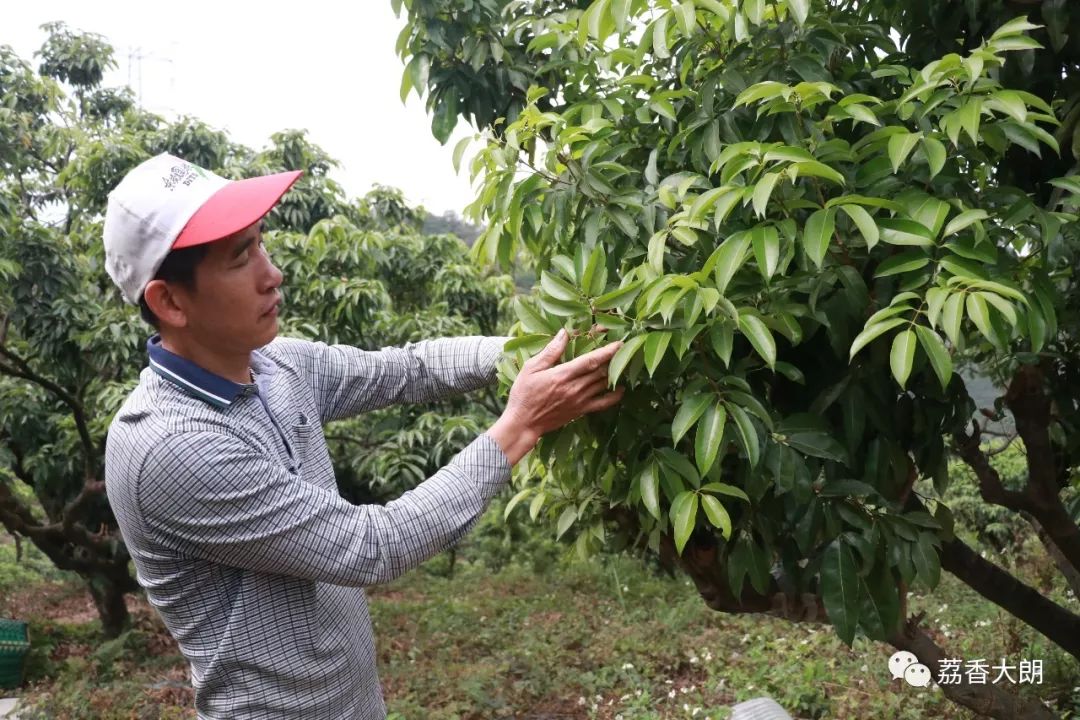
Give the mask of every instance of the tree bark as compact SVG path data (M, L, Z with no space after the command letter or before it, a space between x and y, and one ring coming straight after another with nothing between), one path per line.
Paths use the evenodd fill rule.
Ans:
M1032 525L1044 547L1058 569L1065 577L1067 585L1071 589L1075 596L1080 597L1080 571L1071 565L1037 519L1027 512L1021 512L1022 516Z
M1039 522L1073 568L1080 572L1080 528L1069 515L1060 499L1064 473L1059 472L1057 456L1049 434L1052 402L1046 391L1043 371L1036 366L1022 366L1013 377L1005 397L1006 403L1014 417L1017 431L1024 443L1027 452L1028 478L1026 493L1030 500L1030 512Z
M130 617L125 600L125 595L132 590L123 579L118 583L116 579L103 575L99 575L88 579L87 584L92 597L100 619L104 636L110 639L117 637L130 626Z
M960 674L961 683L939 685L947 698L981 715L1001 720L1057 720L1057 716L1037 701L1029 700L1003 690L992 684L978 684L968 682L965 675ZM891 637L889 641L893 647L913 653L920 663L930 668L933 677L941 678L941 661L947 657L945 651L934 642L919 625L919 617L907 620L902 630Z
M959 539L943 543L940 555L942 567L953 574L981 595L1024 622L1069 653L1080 660L1080 617L1058 605L996 565L983 558Z

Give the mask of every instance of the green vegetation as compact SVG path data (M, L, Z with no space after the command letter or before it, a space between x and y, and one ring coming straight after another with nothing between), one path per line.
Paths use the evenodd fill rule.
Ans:
M361 199L349 200L327 174L337 164L298 130L274 133L267 147L257 151L230 141L227 135L189 117L170 122L138 107L128 89L102 87L103 70L113 64L113 50L103 38L52 24L37 68L0 45L0 524L40 550L57 566L85 578L109 636L119 636L129 620L122 596L137 589L122 540L104 496L103 455L108 424L145 365L145 342L151 331L134 308L125 306L103 270L102 219L107 193L130 167L155 154L168 151L229 177L243 177L290 169L304 169L302 178L269 215L267 245L285 274L282 333L372 349L435 336L498 334L514 284L509 276L482 270L469 260L467 245L455 234L423 235L424 210L408 206L399 190L379 186ZM328 428L341 493L355 502L378 502L398 495L432 474L494 419L499 405L494 392L419 408L391 408ZM462 229L446 217L443 229Z
M687 580L649 569L636 559L616 556L582 562L561 556L547 533L526 525L517 547L530 549L510 558L482 531L461 545L454 573L448 576L450 558L444 554L393 584L371 590L371 605L378 641L380 670L393 718L557 717L638 720L669 718L724 718L731 703L763 695L774 697L796 717L811 719L832 717L971 718L973 714L947 701L940 691L915 689L889 678L887 649L860 638L850 650L824 625L718 614L705 607ZM75 577L52 585L27 569L14 583L4 574L0 598L37 596L31 629L35 644L22 701L37 708L21 716L30 720L104 720L194 717L186 666L164 629L141 600L134 604L134 626L115 640L102 643L99 623L89 611L77 622L46 618L75 599L86 597ZM948 641L958 658L1044 659L1042 686L1014 686L1054 702L1058 718L1080 718L1076 670L1067 654L948 576L932 596L914 595L911 610L926 613L929 632ZM1045 558L1034 546L1033 561L1019 572L1034 583ZM492 508L482 526L501 527L500 508ZM34 549L26 561L55 574ZM1057 589L1051 596L1076 609L1080 604ZM537 569L531 559L546 552L552 560Z
M519 505L575 543L581 556L615 547L645 547L689 574L706 605L721 612L771 614L797 621L826 615L843 643L866 637L915 654L939 677L941 658L955 655L952 638L933 638L909 605L910 593L934 590L948 572L1080 660L1080 615L1013 577L998 557L989 562L952 529L958 511L987 523L980 531L1014 551L1036 536L1055 560L1050 570L1080 592L1080 385L1075 270L1080 244L1080 12L1063 2L839 0L391 0L405 22L397 47L406 66L401 89L426 99L435 136L444 142L461 117L481 131L455 148L456 159L480 187L470 213L487 226L472 248L477 259L503 267L522 262L537 272L538 286L515 304L513 355L502 364L504 382L562 326L582 332L567 354L573 357L609 340L623 340L608 377L628 388L620 405L548 435L517 479ZM968 708L1003 719L1048 717L1042 705L1000 689L967 682L941 689ZM995 470L982 430L1009 412L1028 452L1009 483ZM992 407L978 408L956 368L966 366L1007 389ZM959 457L978 482L952 505ZM586 332L596 322L608 329L602 339Z

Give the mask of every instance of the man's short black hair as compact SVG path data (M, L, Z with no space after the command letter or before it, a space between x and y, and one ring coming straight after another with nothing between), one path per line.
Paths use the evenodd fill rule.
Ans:
M155 275L154 279L178 284L191 291L195 291L195 270L198 265L208 253L210 243L205 243L172 251L167 255ZM141 318L156 329L160 329L160 321L147 304L144 296L140 296L139 305Z

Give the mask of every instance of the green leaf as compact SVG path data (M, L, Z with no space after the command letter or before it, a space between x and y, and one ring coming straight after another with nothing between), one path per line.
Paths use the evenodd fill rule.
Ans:
M684 491L677 496L672 504L669 516L673 524L674 536L677 552L681 553L693 531L695 525L699 502L697 493L693 491Z
M507 504L504 510L503 517L504 521L508 518L510 514L516 506L530 494L533 492L533 488L529 487L521 490L513 496L513 497Z
M523 328L527 333L552 335L557 331L558 325L554 322L550 321L534 309L531 304L526 302L523 298L519 297L514 304L514 310Z
M464 152L473 138L470 135L457 142L453 151L453 157L452 157L455 173L459 173L462 159Z
M844 111L854 119L860 121L877 126L881 126L881 122L870 108L856 103L844 107Z
M889 320L865 327L854 340L849 351L849 360L853 358L859 351L869 343L884 333L902 324L909 322L908 320L901 318L894 318Z
M931 365L939 379L943 390L947 389L953 370L953 364L950 354L938 334L925 326L917 325L916 330L920 343L927 355Z
M458 120L458 99L457 90L453 89L452 91L444 95L435 106L432 122L432 130L433 134L440 144L445 145L457 124Z
M669 468L696 487L699 483L700 477L693 464L681 453L677 452L672 448L665 447L656 450L657 455L665 467Z
M734 104L735 107L767 99L772 99L781 95L788 88L784 84L774 81L764 81L750 86L740 93L736 98Z
M748 503L750 502L750 498L742 489L728 484L716 482L711 482L701 487L702 492L711 492L727 496L738 498Z
M960 231L977 222L988 218L989 216L986 211L979 209L973 209L962 212L950 221L945 228L942 237L947 237Z
M883 277L918 270L929 264L930 258L922 250L911 250L891 256L882 262L875 273L874 277Z
M734 331L728 324L714 323L710 329L710 343L717 357L722 360L725 366L730 366Z
M692 0L686 0L674 8L679 26L684 36L689 37L692 35L696 27L696 12L694 4Z
M994 293L988 292L978 292L977 295L992 305L1008 320L1011 325L1015 327L1018 322L1018 317L1014 306L1008 301Z
M582 277L582 286L589 296L594 296L601 294L606 284L607 278L607 272L603 247L598 243L593 249Z
M765 0L743 0L743 11L746 15L748 20L755 25L760 25L764 20Z
M822 597L826 612L838 635L849 647L853 643L858 618L859 598L859 589L856 563L849 547L841 539L836 539L827 546L824 552L820 573L822 589Z
M779 259L780 249L778 232L775 226L757 226L751 231L753 251L760 272L765 280L769 280L776 272Z
M709 403L701 420L698 425L695 442L695 460L700 474L704 476L714 464L723 438L727 415L722 405Z
M677 122L677 115L673 104L665 98L658 98L653 100L649 103L649 107L654 110L657 114L662 116L674 122Z
M732 189L716 198L714 209L714 222L717 232L720 232L728 216L742 197L742 189Z
M931 326L935 328L937 327L942 308L948 297L948 292L942 287L936 286L927 290L925 299L927 304L927 318Z
M594 308L598 310L606 310L616 308L623 310L629 306L640 292L644 281L638 280L625 286L612 291L598 297L593 304Z
M776 348L775 341L770 330L760 318L754 315L740 314L739 323L739 329L750 342L753 347L771 369L775 366L776 359Z
M1042 26L1033 24L1028 21L1026 16L1022 15L1009 21L998 28L991 37L991 41L1007 36L1022 33L1031 30L1037 29Z
M988 308L986 302L981 293L969 293L966 299L966 309L968 315L985 338L993 344L996 344L996 337L991 324Z
M900 167L918 143L922 136L921 133L894 134L889 138L888 145L888 153L892 166L894 174L898 172Z
M716 261L715 266L716 288L722 295L725 291L728 284L746 258L746 252L750 243L749 233L741 232L733 235L723 242L715 253Z
M979 133L980 119L982 107L982 100L978 98L971 98L960 108L958 116L961 126L971 139L974 144L979 142Z
M1010 116L1018 122L1023 123L1027 121L1027 107L1020 95L1013 91L1005 90L1001 90L994 93L988 104L998 108Z
M755 187L752 198L752 203L756 214L760 217L764 217L770 197L776 184L780 177L780 173L770 172L764 175Z
M876 324L890 317L906 312L911 312L912 308L908 301L918 297L913 293L905 293L893 299L892 304L876 312L868 318L864 324L864 328ZM905 298L906 295L914 295L914 298Z
M577 510L575 506L571 506L566 508L560 516L557 522L557 532L556 539L559 539L573 524L577 519Z
M529 505L529 513L531 521L536 521L537 518L546 500L546 495L545 491L541 489L535 495Z
M569 283L546 271L542 271L540 284L543 291L556 300L560 300L566 302L577 302L581 300L579 292Z
M700 221L703 215L715 206L717 201L723 196L730 193L736 193L736 189L729 186L721 186L709 190L703 193L696 198L691 206L689 213L689 219L694 222Z
M729 415L735 422L741 442L746 453L751 466L756 466L760 457L759 439L755 428L749 416L744 409L737 405L728 403L726 407Z
M945 164L947 157L946 147L937 139L930 137L926 137L922 139L924 153L927 157L931 179L941 172Z
M656 368L662 360L665 353L668 348L673 332L667 331L647 333L644 348L644 355L646 367L651 378Z
M916 341L915 333L909 329L896 334L894 338L890 355L890 366L893 376L901 387L905 387L913 366Z
M868 249L872 249L878 242L880 237L878 228L873 218L863 207L853 204L847 204L839 206L850 218L858 228L866 243Z
M843 175L829 166L815 160L792 163L790 167L797 171L799 176L821 177L837 184L842 185L846 183Z
M800 431L798 432L784 433L785 443L794 449L806 455L844 463L848 462L847 450L833 437L829 433L821 431Z
M658 274L664 273L663 262L666 247L666 239L668 234L668 230L659 230L651 236L648 244L647 253L647 258L649 265Z
M712 525L720 530L723 537L728 541L731 536L731 520L729 514L718 499L714 496L705 494L700 496L701 505L705 512L707 519Z
M684 226L676 226L671 229L671 234L681 243L685 246L692 246L696 244L698 240L698 237L696 233L692 228Z
M652 39L653 41L653 52L657 59L666 59L670 57L667 40L667 27L670 15L669 13L664 13L655 21Z
M646 335L637 335L625 341L609 362L609 385L614 386L623 372L638 350L640 350L646 339Z
M659 477L657 473L657 466L655 462L649 462L642 471L639 477L639 484L642 501L647 511L657 519L661 518L659 506Z
M631 0L612 0L610 6L613 20L617 32L621 35L625 32L627 25L627 18L630 10Z
M402 74L399 90L400 102L405 103L411 90L413 89L412 74L412 61Z
M810 0L788 0L788 6L798 25L802 27L808 15Z
M804 248L809 258L820 268L822 264L835 228L835 207L814 212L807 221L803 235Z
M775 366L775 371L794 382L805 385L805 376L803 372L790 363L778 361Z
M930 229L919 223L912 220L901 218L883 218L878 220L878 225L881 230L881 239L888 244L906 246L919 246L926 247L933 246L933 236Z
M935 588L940 580L940 560L933 542L934 534L927 532L921 532L916 543L911 544L911 558L915 566L918 577L931 589Z
M950 295L943 305L942 318L942 325L945 332L953 346L958 348L961 347L961 337L960 333L963 314L964 293L955 293Z
M688 398L684 398L672 423L672 437L673 445L677 445L681 439L701 417L714 399L714 396L707 394L695 394Z

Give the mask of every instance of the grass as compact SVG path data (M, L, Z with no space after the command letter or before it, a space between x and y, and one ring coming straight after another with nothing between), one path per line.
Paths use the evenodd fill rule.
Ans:
M797 718L968 718L974 715L946 700L940 690L911 688L890 677L886 665L891 649L859 639L847 649L828 626L799 625L757 616L730 616L710 611L684 579L657 574L628 556L587 563L558 562L545 574L513 562L496 573L464 552L451 578L443 555L391 585L371 589L371 607L379 651L378 663L392 719L577 718L725 718L732 703L762 695L772 696ZM134 627L114 642L102 643L89 600L79 584L27 550L25 564L15 564L12 545L0 545L0 615L17 610L30 620L34 646L23 702L36 708L21 715L26 719L194 718L184 659L143 599L132 598ZM926 611L926 627L958 658L1044 659L1044 683L1010 688L1058 703L1062 717L1080 717L1080 670L1070 657L945 574L933 596L912 598L912 611ZM1078 600L1062 596L1058 600L1080 612Z

